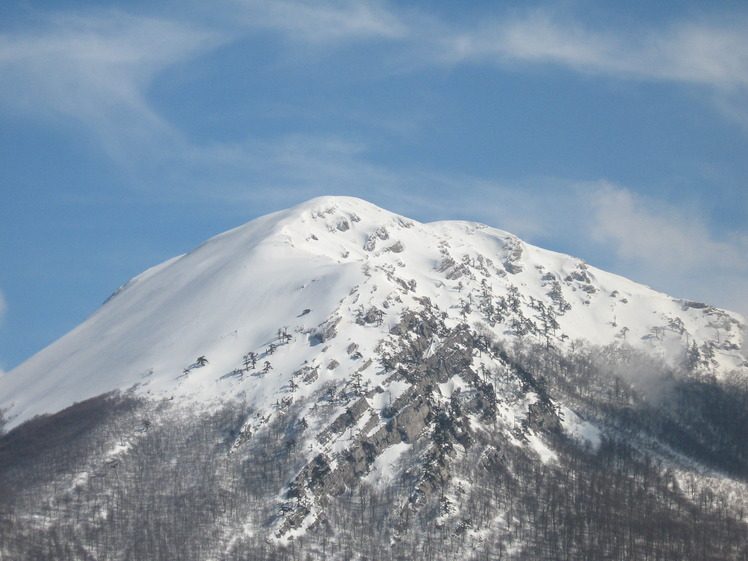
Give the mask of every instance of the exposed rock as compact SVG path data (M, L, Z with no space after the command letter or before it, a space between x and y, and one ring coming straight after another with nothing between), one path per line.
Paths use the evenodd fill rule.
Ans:
M388 247L387 246L387 251L394 253L401 253L404 249L402 242L398 241L396 243Z
M539 401L532 404L528 407L528 412L527 423L528 427L536 431L557 433L561 431L561 424L557 413L549 404Z
M377 240L381 240L383 241L389 239L389 233L385 226L380 226L370 235L368 237L364 245L364 250L369 251L373 251L376 247Z
M313 333L310 338L310 341L312 345L323 343L333 338L337 335L336 327L342 318L337 317L326 322L319 326Z
M380 310L375 307L371 307L366 313L363 317L363 322L366 324L377 324L381 323L383 314L381 310Z
M522 242L517 238L511 238L507 245L507 249L509 253L503 263L503 265L506 271L512 274L516 274L522 272L523 268L520 261L523 251Z
M398 432L402 441L407 442L413 442L426 426L426 420L430 412L429 405L421 398L403 409L398 415L388 422L387 429L390 432Z

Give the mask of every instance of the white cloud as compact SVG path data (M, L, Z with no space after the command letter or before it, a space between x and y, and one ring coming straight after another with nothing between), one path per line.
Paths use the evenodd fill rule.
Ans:
M291 1L279 0L269 2L258 0L236 0L235 5L240 7L244 12L246 24L251 27L262 26L282 32L290 41L317 44L329 44L344 41L380 38L391 39L405 37L408 33L407 26L397 13L387 9L382 3L363 0L343 2L312 0Z
M746 313L744 296L748 291L748 263L744 260L748 250L748 236L741 234L719 238L711 231L705 218L696 211L659 202L634 193L626 188L604 182L580 187L580 200L585 201L583 208L591 210L588 227L594 239L612 252L618 260L621 268L629 271L642 282L658 282L657 288L669 287L673 291L681 291L677 296L700 298L715 304Z
M661 76L679 81L701 83L724 89L744 88L748 86L748 18L739 18L729 22L722 22L718 25L707 23L696 23L688 22L675 25L661 34L651 34L641 50L647 54L641 56L640 69L643 74L649 73L653 77Z
M118 11L110 11L87 16L59 16L46 20L40 28L20 33L0 35L0 100L13 109L47 117L72 119L84 125L112 156L123 158L131 146L144 143L150 147L157 139L171 138L177 133L151 106L146 98L146 91L154 77L168 66L184 60L198 51L216 43L215 35L191 26L153 18L131 16Z
M462 30L452 29L446 31L440 42L444 59L453 63L475 61L502 63L531 62L551 62L565 65L578 69L587 69L599 67L611 58L609 53L615 50L615 46L609 37L586 29L576 22L562 24L554 20L549 13L538 11L521 18L496 21L471 29Z
M452 65L470 63L492 64L514 69L543 64L566 68L575 72L629 81L664 82L700 87L706 99L724 118L748 131L748 16L743 12L724 15L722 19L676 20L658 27L637 27L626 29L613 25L605 28L586 24L573 14L548 9L531 11L522 15L461 29L443 22L426 32L421 31L414 40L431 45L431 49L420 47L417 52L428 62ZM411 25L412 29L430 29L423 25Z
M492 63L502 65L555 64L581 72L648 80L665 80L706 85L718 92L713 101L723 114L748 127L748 111L744 110L748 85L748 20L736 18L726 23L681 22L659 29L620 31L592 28L571 16L545 10L529 11L522 16L469 27L435 19L426 13L398 8L383 2L360 0L352 2L230 0L211 13L212 32L204 22L190 24L157 17L134 16L114 9L81 16L54 16L24 33L0 33L0 101L14 111L68 118L83 125L110 155L120 161L165 158L184 159L194 149L180 129L165 119L148 98L148 88L165 69L263 28L277 31L289 43L336 46L356 40L378 39L400 41L400 56L392 59L401 71L407 58L427 64Z
M676 19L658 27L616 27L615 22L607 27L588 25L572 11L557 7L531 10L471 26L441 19L429 12L402 8L394 4L373 0L356 0L349 2L330 0L281 0L270 2L259 0L232 0L227 6L240 8L245 29L264 27L280 32L288 41L315 44L339 44L345 41L370 39L399 40L415 49L410 53L431 62L492 62L498 64L544 63L561 65L577 71L627 78L697 83L725 90L748 87L748 16L743 12L728 14L719 19Z
M398 72L423 65L481 63L516 68L540 64L556 65L577 72L627 80L670 82L700 86L715 94L708 99L724 117L748 129L748 30L748 16L743 12L728 14L720 19L675 19L659 26L616 27L615 23L606 27L590 25L572 11L559 8L527 10L523 13L473 25L448 21L429 13L374 0L339 2L332 0L281 0L274 2L255 0L233 0L228 6L241 6L245 34L260 27L277 31L290 44L303 43L310 46L337 46L354 41L379 39L399 41L401 49L399 55L391 54L390 62Z
M736 259L729 246L712 241L706 228L698 217L685 215L672 209L658 208L654 201L646 200L627 189L609 184L602 183L592 186L588 193L589 203L593 210L592 233L596 240L611 245L622 259L636 261L644 261L681 272L685 272L702 265L705 259L720 263Z
M376 3L361 1L347 3L234 0L224 13L212 13L205 23L186 23L164 18L131 15L119 10L46 18L37 27L19 32L0 33L0 104L13 111L52 121L66 119L83 126L108 155L120 163L134 169L160 160L195 169L196 163L202 163L201 176L214 171L226 161L240 168L266 164L246 150L271 150L273 159L281 161L289 136L275 146L252 139L244 145L230 144L205 148L194 145L178 127L166 119L149 98L149 86L166 69L265 28L281 32L288 41L327 44L376 37L393 38L405 34L405 28L395 15ZM298 160L303 158L310 145L294 157Z
M645 28L626 30L593 28L573 17L546 10L537 10L520 17L496 21L468 30L447 29L440 42L444 59L453 63L474 61L493 62L498 64L541 63L557 64L577 71L618 77L695 83L726 90L748 87L748 18L742 17L720 23L684 21L675 22L661 28Z

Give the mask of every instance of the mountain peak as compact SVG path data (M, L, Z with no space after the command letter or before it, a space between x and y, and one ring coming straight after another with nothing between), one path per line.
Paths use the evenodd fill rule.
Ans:
M563 347L578 339L597 344L625 343L674 363L683 359L693 342L703 347L704 367L718 374L743 367L741 317L710 307L698 307L589 266L581 260L537 248L512 235L481 224L449 221L421 224L354 197L317 197L290 209L265 216L212 238L190 252L150 269L127 283L81 325L0 379L1 404L15 424L38 413L55 411L72 403L110 390L134 388L147 396L190 395L200 400L222 399L252 390L257 401L275 395L276 386L257 387L226 375L238 369L246 352L264 353L281 329L295 334L295 343L274 359L283 363L272 366L288 376L310 361L309 341L320 331L339 324L351 332L347 338L364 337L372 354L406 311L432 306L440 310L450 328L468 322L500 339L531 338L548 345ZM378 313L381 330L356 334L358 314ZM199 377L187 375L201 355L209 358ZM347 355L343 348L329 351L343 353L328 360L342 365Z

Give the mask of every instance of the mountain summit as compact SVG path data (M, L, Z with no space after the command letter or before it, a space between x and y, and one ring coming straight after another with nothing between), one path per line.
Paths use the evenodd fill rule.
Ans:
M28 535L63 543L98 558L113 558L108 529L143 515L171 517L179 501L188 501L200 523L164 528L166 539L194 538L194 549L173 558L296 558L296 543L307 542L305 553L322 552L331 539L341 560L356 555L398 559L428 535L440 535L428 557L485 552L486 558L575 558L603 558L614 543L620 558L636 558L659 547L634 520L635 496L651 503L648 515L669 523L667 547L682 550L698 537L712 548L720 533L746 530L738 516L748 470L746 435L748 369L742 317L705 304L673 298L565 255L537 248L505 232L477 223L450 221L422 224L350 197L322 197L256 220L211 239L189 253L164 262L129 281L78 327L0 379L0 405L9 431L0 441L0 469L25 492L11 487L6 536ZM582 529L567 498L592 502L583 509L598 524L596 538ZM372 523L382 531L355 546L350 539ZM747 543L734 536L721 546L726 560ZM714 480L724 492L725 510L713 513ZM593 500L602 496L617 503L607 519ZM606 480L600 493L576 484L590 477ZM79 526L59 521L62 505L84 522ZM39 474L31 485L14 469L21 464ZM25 442L47 440L61 429L58 442L30 449ZM10 558L27 551L16 538L6 551ZM65 468L49 469L45 461L62 453ZM143 543L134 558L160 558ZM40 516L33 505L39 498L54 506ZM546 525L548 512L555 516L552 541ZM23 516L47 519L42 529ZM712 503L697 502L708 487ZM694 522L696 514L709 521L704 527ZM122 512L118 501L135 501ZM143 500L143 485L155 493Z
M565 348L580 340L602 345L621 341L672 362L682 360L695 344L704 367L718 375L745 366L741 317L703 304L671 298L623 278L591 267L581 260L537 248L508 233L476 223L450 221L421 224L352 197L322 197L258 219L213 238L191 251L147 270L118 289L99 310L71 332L0 379L0 406L14 425L38 413L52 413L72 403L110 390L134 388L148 395L188 394L207 401L249 390L260 400L277 390L263 380L261 391L229 373L243 367L243 356L249 352L263 356L280 329L292 336L270 363L288 376L310 358L309 340L332 323L364 352L371 353L406 311L430 306L441 311L448 328L472 322L499 339L525 338ZM342 365L332 377L344 376L351 368L342 342L322 355ZM194 361L206 356L209 364L193 373ZM377 329L360 319L377 312ZM375 376L374 366L365 375Z

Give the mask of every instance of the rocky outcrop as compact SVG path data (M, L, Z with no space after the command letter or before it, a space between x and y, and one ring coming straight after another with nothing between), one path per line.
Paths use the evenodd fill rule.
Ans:
M319 454L300 471L289 486L281 515L285 519L278 530L281 534L297 527L309 513L309 503L326 501L325 496L336 496L357 485L360 478L370 472L374 463L389 447L403 442L411 444L428 438L417 479L408 503L407 509L418 508L422 501L436 491L445 487L450 479L450 465L456 455L457 447L468 448L475 442L469 418L496 419L497 400L493 385L485 381L472 369L473 353L478 345L478 337L465 323L448 330L436 308L425 302L421 310L404 312L398 323L391 327L386 370L390 373L384 384L405 380L410 385L391 404L380 410L371 409L369 399L384 391L380 387L357 399L332 421L317 437L319 443L325 445L350 430L354 438L344 451L334 455ZM470 388L465 391L455 390L446 405L439 386L457 376ZM553 428L552 418L544 408L532 412L532 425ZM527 388L538 383L524 372Z
M561 433L561 423L558 414L554 408L547 403L542 401L538 401L530 405L528 408L527 422L526 420L527 427L535 431L557 433Z
M323 343L335 337L337 334L336 328L341 319L340 316L329 320L320 325L310 336L310 343L314 345Z

